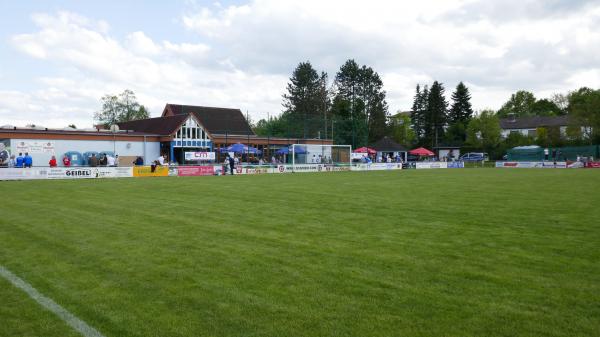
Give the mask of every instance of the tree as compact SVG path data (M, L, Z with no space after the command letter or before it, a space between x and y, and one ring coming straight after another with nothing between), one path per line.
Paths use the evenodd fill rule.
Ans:
M427 103L427 110L425 122L425 134L424 139L426 144L436 147L444 135L444 128L447 122L447 110L448 104L445 99L444 94L444 88L442 84L437 81L434 81L429 92Z
M534 104L536 101L535 96L530 92L521 90L511 95L511 97L502 107L498 112L498 117L505 118L512 114L516 117L521 117L533 115L532 109Z
M133 91L126 89L124 92L118 95L106 95L101 98L102 106L101 111L94 113L94 118L101 124L108 128L112 125L123 122L141 119L149 118L149 112L144 106L139 104Z
M411 146L416 137L414 131L411 127L411 118L407 115L399 111L396 115L390 117L390 121L389 126L391 135L394 140L398 143L407 146Z
M388 106L385 99L386 93L383 89L383 82L378 73L374 71L371 67L362 66L360 74L361 78L361 86L360 91L362 100L366 110L364 114L367 118L368 136L369 143L372 143L384 137L386 133L388 114Z
M423 144L425 133L425 123L427 116L427 104L429 92L428 86L426 84L421 91L420 84L417 84L410 117L411 119L411 125L415 133L415 136L419 144Z
M568 113L569 98L568 95L558 93L554 93L556 94L553 94L550 100L560 109L560 115L564 115Z
M372 68L364 66L360 67L354 60L348 60L340 69L336 75L334 84L336 89L331 112L334 119L336 132L334 136L337 141L359 147L377 140L385 135L387 126L388 108L385 98L386 93L383 89L383 83L380 77Z
M287 86L287 93L283 95L283 105L287 113L286 119L290 124L291 130L302 130L301 134L294 134L305 138L316 138L320 131L324 131L327 106L327 91L326 87L327 75L323 72L319 75L309 61L301 62L294 70Z
M463 143L466 139L466 128L473 114L472 106L470 101L471 97L468 88L461 81L457 86L455 91L452 95L452 104L448 114L448 124L449 124L447 140L454 142L458 142Z
M498 116L492 110L484 110L476 117L472 118L467 127L467 138L466 143L474 147L479 148L489 153L493 152L500 142L501 138L501 130Z
M578 126L582 128L584 137L592 144L595 143L600 142L600 90L595 90L585 87L569 94L569 105L568 110L571 117L571 122L574 126Z
M532 114L538 116L556 116L565 114L561 110L553 101L546 99L537 100L532 106L531 109Z

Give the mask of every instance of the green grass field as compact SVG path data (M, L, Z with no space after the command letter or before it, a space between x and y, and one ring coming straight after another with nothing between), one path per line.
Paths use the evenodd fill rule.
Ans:
M107 336L575 336L600 336L600 170L467 169L381 172L104 180L0 182L2 201L0 221L0 264ZM0 336L77 336L73 329L0 277Z

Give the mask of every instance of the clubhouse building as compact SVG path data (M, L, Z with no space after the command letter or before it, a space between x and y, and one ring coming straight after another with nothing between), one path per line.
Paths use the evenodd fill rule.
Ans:
M326 145L333 144L331 139L306 139L256 136L242 113L239 109L170 104L166 104L161 117L124 122L108 130L100 128L90 129L52 129L41 127L31 127L21 128L8 125L0 126L0 145L13 154L28 152L33 158L35 166L46 166L52 155L60 159L63 155L68 155L74 165L85 165L92 154L99 155L103 153L119 156L119 166L131 165L135 158L142 157L147 165L160 155L164 155L171 162L186 164L184 152L216 152L216 161L223 161L219 149L238 143L251 146L260 150L264 158L268 158L278 150L293 144L305 144Z

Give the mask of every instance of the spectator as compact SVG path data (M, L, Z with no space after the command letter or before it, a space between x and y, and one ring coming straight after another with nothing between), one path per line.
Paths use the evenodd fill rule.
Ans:
M107 166L114 167L115 165L115 158L109 155L107 157Z
M52 168L53 167L57 167L57 162L55 156L52 156L49 162L49 166Z
M5 145L4 143L0 143L0 166L8 166L9 154L8 150L6 150Z
M24 164L24 159L22 153L19 153L18 157L16 159L16 163L15 167L22 168Z
M157 158L156 162L159 164L157 165L164 165L164 163L165 159L163 155L161 155Z
M99 161L100 166L107 166L107 155L104 153L101 154L100 163Z
M260 166L264 165L264 162L262 158L260 158L258 163Z
M8 167L10 168L14 168L16 166L15 155L13 155L15 154L11 155L9 160L8 161Z
M63 166L66 167L70 167L71 165L71 161L69 157L70 156L64 155L63 159L62 160Z
M277 163L278 163L276 158L274 157L276 156L272 156L271 161L272 165L277 165Z
M142 157L140 156L139 155L133 163L136 166L140 166L144 165L144 161Z
M26 152L24 157L23 160L24 167L29 168L33 167L32 166L32 157Z
M115 159L114 166L117 166L115 167L119 166L119 156L117 155L115 155Z
M236 164L235 159L234 159L235 157L237 160L237 156L236 158L235 155L233 159L231 156L230 158L229 156L229 160L230 172L232 176L234 173L234 169Z
M90 167L97 167L99 163L99 161L95 154L91 154L93 155L89 158L89 163L88 163Z

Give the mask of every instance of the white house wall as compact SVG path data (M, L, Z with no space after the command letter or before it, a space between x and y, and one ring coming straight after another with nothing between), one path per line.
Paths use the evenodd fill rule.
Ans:
M82 153L93 151L100 153L105 152L113 152L120 156L140 156L144 157L145 163L148 164L160 155L160 142L146 142L144 147L144 142L130 141L118 141L94 140L54 140L32 139L11 139L11 153L17 155L16 151L18 142L54 142L54 153L30 153L33 159L33 166L47 166L52 155L55 155L60 166L61 159L65 152L76 151Z

